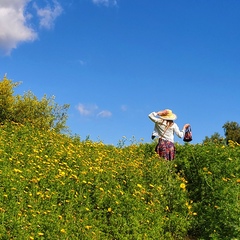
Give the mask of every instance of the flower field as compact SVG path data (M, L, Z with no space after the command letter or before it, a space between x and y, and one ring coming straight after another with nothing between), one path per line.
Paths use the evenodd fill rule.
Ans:
M89 240L96 239L103 240L117 239L121 240L150 239L240 239L240 202L240 146L234 143L230 146L204 145L177 145L177 159L171 162L160 160L154 151L154 143L115 147L98 142L94 142L56 133L52 131L45 132L29 126L10 123L0 126L0 239L76 239Z

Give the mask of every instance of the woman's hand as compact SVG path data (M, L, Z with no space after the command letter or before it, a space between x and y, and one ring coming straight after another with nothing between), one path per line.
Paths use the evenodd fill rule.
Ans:
M185 131L190 125L191 124L189 124L185 124L183 128L184 128Z
M168 115L168 110L163 110L156 113L160 116L164 116Z

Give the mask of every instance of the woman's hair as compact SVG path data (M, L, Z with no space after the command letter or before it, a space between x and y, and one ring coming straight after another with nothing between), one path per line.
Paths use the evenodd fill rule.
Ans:
M168 128L169 126L170 128L173 124L174 123L173 120L166 120Z
M174 120L166 120L160 119L162 120L161 123L162 124L164 124L165 126L165 123L168 128L172 126L174 122L172 121Z

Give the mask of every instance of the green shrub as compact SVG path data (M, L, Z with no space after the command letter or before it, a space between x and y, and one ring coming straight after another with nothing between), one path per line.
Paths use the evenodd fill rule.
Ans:
M239 202L240 196L240 186L239 182L240 170L240 148L238 144L233 144L229 146L219 145L209 143L205 145L193 145L187 144L183 146L179 146L179 156L177 160L179 174L185 177L188 182L187 187L189 197L193 203L193 210L196 215L192 224L191 234L199 236L203 239L239 239L240 235L240 224L239 220L240 208Z

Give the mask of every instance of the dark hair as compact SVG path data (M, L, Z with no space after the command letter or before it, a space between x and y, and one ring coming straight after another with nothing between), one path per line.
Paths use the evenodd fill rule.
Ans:
M167 122L167 126L171 127L173 124L174 123L173 120L166 120Z

